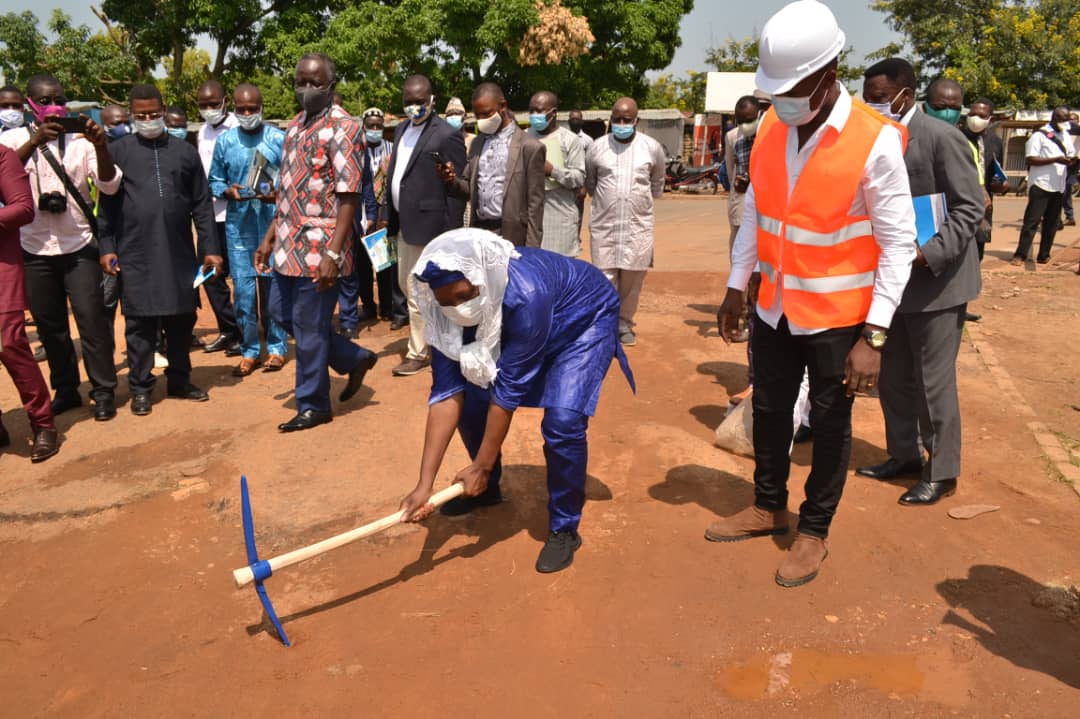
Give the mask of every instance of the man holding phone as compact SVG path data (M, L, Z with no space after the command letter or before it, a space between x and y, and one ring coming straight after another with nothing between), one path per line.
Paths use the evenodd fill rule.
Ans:
M82 405L77 354L71 336L68 315L68 301L77 326L85 369L91 383L90 397L94 403L94 418L99 421L111 420L116 414L114 396L117 380L114 362L114 339L105 308L97 238L97 226L90 189L91 182L105 195L117 193L123 176L112 162L104 129L85 116L66 117L66 97L59 80L49 75L34 75L28 82L26 96L34 116L34 123L0 134L0 142L15 150L29 176L36 213L33 222L22 227L21 234L29 306L46 353L54 396L51 407L56 415Z

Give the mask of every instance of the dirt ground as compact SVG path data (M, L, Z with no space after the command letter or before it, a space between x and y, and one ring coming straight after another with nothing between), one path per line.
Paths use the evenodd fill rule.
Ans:
M707 523L752 501L751 462L711 446L729 396L746 386L745 345L724 346L713 326L727 271L725 198L669 196L658 204L657 268L648 277L640 315L639 344L629 352L640 390L635 398L617 372L610 375L590 435L589 498L581 528L584 544L568 572L539 576L532 567L547 528L539 411L519 411L505 447L507 503L469 517L398 528L278 573L266 585L294 646L285 650L264 623L254 591L234 588L230 570L246 564L240 523L239 476L249 476L261 554L270 557L391 512L417 476L429 375L396 379L389 374L406 341L383 322L360 339L382 355L366 389L323 428L282 436L275 426L292 415L292 370L237 380L223 355L194 354L194 381L212 392L205 405L159 400L149 418L130 415L125 387L118 419L98 425L85 408L61 416L62 454L41 465L30 465L26 419L9 380L0 381L0 402L14 442L0 460L0 717L107 717L352 716L443 717L1074 717L1080 694L1080 618L1061 588L1080 583L1080 497L1065 477L1080 439L1080 364L1075 360L1080 232L1062 232L1051 266L1009 267L1024 200L1000 198L982 298L972 307L985 318L968 332L958 360L965 427L964 469L958 494L933 508L909 509L895 503L907 483L879 483L850 475L821 576L805 588L781 589L772 576L790 539L714 546L701 538ZM875 399L857 400L852 467L884 459L883 421ZM800 500L811 449L800 445L793 455L792 510ZM948 518L947 509L969 503L1000 504L1001 510L965 522ZM466 463L455 439L439 483ZM203 312L199 332L210 334L210 314Z

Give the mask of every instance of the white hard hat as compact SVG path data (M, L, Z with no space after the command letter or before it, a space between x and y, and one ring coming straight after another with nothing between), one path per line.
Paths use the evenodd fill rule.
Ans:
M798 0L785 6L766 22L759 39L759 63L756 75L757 88L771 95L783 94L834 59L842 52L846 39L832 12L827 6L816 0Z

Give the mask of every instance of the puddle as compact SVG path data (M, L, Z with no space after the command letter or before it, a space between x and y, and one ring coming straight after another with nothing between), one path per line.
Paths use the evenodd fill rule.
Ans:
M750 661L720 670L716 677L717 686L729 697L746 702L778 698L786 693L811 694L825 690L838 682L851 682L860 688L876 690L886 695L896 695L956 706L965 705L969 699L970 679L956 665L948 649L923 655L902 655L830 654L808 649L759 656Z

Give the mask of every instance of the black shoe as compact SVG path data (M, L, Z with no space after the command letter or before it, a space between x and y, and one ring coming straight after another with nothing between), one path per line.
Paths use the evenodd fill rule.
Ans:
M921 481L902 495L898 501L900 505L911 506L931 505L955 493L957 485L956 478L937 481Z
M410 323L408 318L400 319L401 318L392 320L390 328L392 331L396 331L404 327L409 325Z
M242 355L242 348L240 342L234 339L233 343L227 346L224 351L225 357L236 357Z
M81 397L78 393L71 394L67 393L63 394L58 393L51 402L52 415L57 416L65 412L82 406L83 403Z
M11 441L10 436L5 427L0 422L0 448L6 447L10 445Z
M979 322L983 317L979 314L970 312L966 312L965 317L965 322Z
M793 439L793 444L800 444L812 440L813 436L813 431L811 427L806 425L801 425L794 434Z
M226 350L238 342L234 338L228 335L221 334L213 341L204 345L203 350L207 353L212 353Z
M188 384L181 388L169 388L167 391L167 397L172 398L183 399L196 402L204 402L209 400L209 396L207 392L188 382Z
M536 571L540 573L552 573L560 571L568 567L572 564L574 553L583 544L580 536L576 531L568 530L559 532L551 532L544 546L541 550L536 563Z
M370 308L364 308L359 313L359 323L367 323L376 322L378 319L378 314L376 309Z
M480 507L494 506L502 502L501 492L498 487L489 485L488 489L477 497L457 497L444 504L440 509L441 514L452 517L467 514Z
M132 396L131 401L131 410L134 415L139 416L149 415L152 410L152 402L150 393L137 393Z
M857 468L855 474L881 480L890 480L904 475L917 474L921 472L923 467L921 462L915 461L903 463L890 457L886 462L878 465Z
M321 412L309 409L296 415L294 418L287 422L279 425L278 428L281 432L291 432L309 429L313 428L319 425L331 422L333 418L331 412Z
M339 401L344 402L349 400L358 392L362 385L367 372L375 366L378 358L376 354L369 352L367 357L365 358L349 373L347 383L339 396Z
M35 361L39 363L46 362L47 358L45 350L43 346L39 346L35 351L33 356Z
M99 398L95 400L94 417L95 421L107 421L115 418L117 413L113 395Z
M1038 257L1036 261L1038 262L1036 263L1042 265L1044 264L1048 264L1050 260L1049 256L1045 257Z
M338 335L350 340L354 340L358 339L359 335L359 329L357 328L345 329L347 328L340 328L336 331Z

